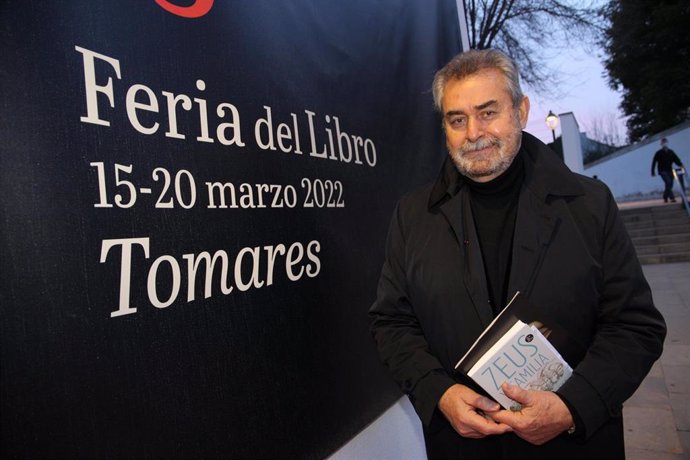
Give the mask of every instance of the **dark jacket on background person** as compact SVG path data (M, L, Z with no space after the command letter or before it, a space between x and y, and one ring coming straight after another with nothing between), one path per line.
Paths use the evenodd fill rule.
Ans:
M402 390L408 395L422 421L429 458L623 458L622 403L631 396L661 353L666 323L653 304L651 293L610 191L602 182L571 173L552 151L531 135L523 133L524 182L520 191L508 285L508 296L519 290L568 332L570 348L559 350L574 369L573 375L557 392L571 410L577 425L576 435L563 434L541 446L534 446L511 434L472 439L459 436L436 407L441 395L455 382L478 388L454 370L454 366L493 318L482 257L470 208L469 193L452 162L447 158L439 179L432 185L402 197L395 210L389 230L385 260L378 286L377 299L370 310L372 330L381 357Z
M652 176L655 174L655 167L658 168L658 173L665 172L671 172L674 163L678 166L682 166L682 162L674 151L668 148L663 148L658 150L655 154L653 158L651 169Z

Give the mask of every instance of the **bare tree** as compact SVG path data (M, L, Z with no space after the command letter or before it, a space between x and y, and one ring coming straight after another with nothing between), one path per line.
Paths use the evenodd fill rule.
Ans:
M626 136L617 120L616 114L609 112L610 113L601 114L590 118L589 122L584 123L584 127L588 137L593 140L614 147L621 147L627 143L627 136Z
M546 49L565 49L578 41L591 45L595 44L602 29L600 11L597 4L588 1L548 0L463 0L468 26L468 31L471 49L499 48L518 62L522 80L537 91L555 95L553 82L558 81L553 70L548 64L549 56L544 55Z

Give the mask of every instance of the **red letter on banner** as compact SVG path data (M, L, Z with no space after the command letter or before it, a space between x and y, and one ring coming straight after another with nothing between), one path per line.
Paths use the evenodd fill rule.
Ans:
M167 0L155 0L156 3L164 9L169 12L182 17L191 18L197 18L205 15L209 12L213 5L214 0L196 0L192 5L185 7L172 4Z

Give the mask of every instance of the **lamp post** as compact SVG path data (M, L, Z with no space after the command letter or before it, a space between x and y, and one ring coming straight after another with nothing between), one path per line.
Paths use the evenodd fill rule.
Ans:
M550 109L549 112L545 119L547 127L552 131L552 133L554 144L556 140L555 131L559 123L559 119L558 116L554 114Z

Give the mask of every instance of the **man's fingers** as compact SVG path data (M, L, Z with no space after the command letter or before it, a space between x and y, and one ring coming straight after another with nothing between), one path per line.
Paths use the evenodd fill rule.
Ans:
M509 425L495 422L489 415L500 410L500 406L490 399L480 395L469 388L459 384L450 387L442 396L439 402L439 408L457 432L464 437L479 438L489 435L500 434L513 430Z
M507 396L523 404L523 409L517 412L503 411L487 414L495 420L506 424L512 427L515 434L525 440L536 445L540 445L552 439L562 433L573 424L573 418L564 402L554 393L545 391L523 390L506 384L503 389Z
M487 397L483 396L478 396L475 400L471 402L471 405L478 409L482 411L490 412L494 412L500 410L501 406L496 402Z
M484 435L502 434L512 430L512 428L503 423L497 422L488 416L472 411L471 412L466 420L466 425L469 430L477 432Z
M507 383L504 383L501 388L506 396L515 401L524 405L528 405L531 401L531 396L529 392L516 385L512 385Z
M466 438L479 439L487 437L489 435L474 431L467 431L463 433L458 433L462 436Z

